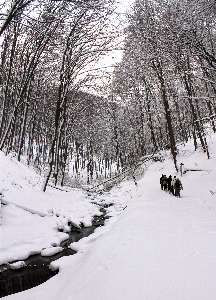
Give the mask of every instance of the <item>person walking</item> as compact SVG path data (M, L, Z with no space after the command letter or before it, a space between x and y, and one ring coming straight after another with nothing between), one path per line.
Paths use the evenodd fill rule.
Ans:
M183 191L183 187L181 182L179 178L176 178L174 185L175 193L175 195L176 197L180 197L180 190L182 189Z
M160 179L160 183L162 191L163 189L162 180L164 176L163 173Z
M167 179L166 175L164 175L162 180L162 184L163 188L161 189L166 190L167 190Z
M172 176L170 175L167 179L168 191L171 192L171 186L172 180Z
M174 195L175 194L174 185L176 180L176 176L174 176L174 178L172 180L171 184L172 194Z

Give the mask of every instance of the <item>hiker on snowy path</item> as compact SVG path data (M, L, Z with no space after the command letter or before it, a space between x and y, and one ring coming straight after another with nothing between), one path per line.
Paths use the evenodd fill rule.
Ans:
M174 185L176 180L176 176L174 176L174 178L172 180L171 185L172 193L174 196Z
M166 190L167 190L167 179L166 175L164 175L162 181L162 186L163 188L161 189Z
M163 187L162 180L164 176L163 173L160 179L160 183L162 191L163 189Z
M172 176L171 175L167 178L168 190L170 193L171 191L171 186L172 180Z
M176 178L174 185L175 193L175 195L176 197L180 197L180 190L182 189L183 191L183 187L181 182L179 178Z

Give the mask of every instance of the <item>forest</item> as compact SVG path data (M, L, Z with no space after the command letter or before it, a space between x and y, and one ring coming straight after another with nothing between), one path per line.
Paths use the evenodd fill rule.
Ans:
M178 147L192 138L195 150L200 146L210 160L206 127L210 126L216 132L216 0L135 0L128 11L122 14L117 12L118 0L58 0L52 1L30 0L5 0L0 5L0 36L1 40L0 61L0 148L6 155L13 155L20 161L34 168L44 176L43 192L49 183L64 186L70 179L68 174L71 167L77 183L80 179L80 174L84 171L86 184L112 178L127 171L133 176L134 171L142 158L151 155L155 155L164 149L169 149L177 172L179 168L176 158ZM121 60L114 64L112 70L100 67L99 60L113 50L121 50L122 54Z

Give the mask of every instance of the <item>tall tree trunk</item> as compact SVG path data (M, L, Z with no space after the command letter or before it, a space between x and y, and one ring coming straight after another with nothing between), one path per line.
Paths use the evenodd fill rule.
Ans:
M160 90L164 106L166 119L167 123L168 130L169 136L170 145L175 167L178 172L177 160L176 158L177 152L177 151L174 134L173 130L171 117L169 104L168 101L168 97L167 97L165 81L163 76L163 72L161 63L158 58L157 58L155 62L153 62L153 66L155 70L159 80L160 84Z

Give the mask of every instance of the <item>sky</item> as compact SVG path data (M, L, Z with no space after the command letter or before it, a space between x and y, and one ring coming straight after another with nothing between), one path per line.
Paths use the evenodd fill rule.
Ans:
M113 71L113 67L114 65L121 61L122 56L123 52L122 47L122 42L119 46L119 49L109 52L99 60L97 67L104 68L109 72L111 72ZM135 0L127 0L123 1L118 1L118 7L116 11L116 15L115 17L124 20L119 22L122 26L122 32L119 41L123 42L124 39L123 32L124 27L127 26L125 19L127 11L129 10L134 1Z

